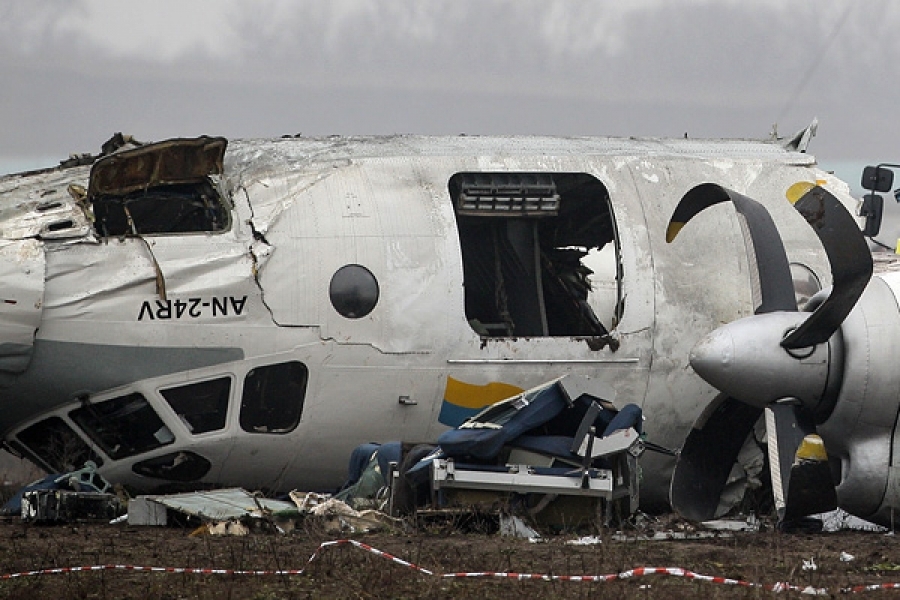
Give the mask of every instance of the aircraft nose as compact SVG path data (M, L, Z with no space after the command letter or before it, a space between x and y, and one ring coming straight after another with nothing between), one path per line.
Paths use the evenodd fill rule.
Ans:
M760 408L778 400L795 399L810 408L814 408L824 392L828 380L829 348L828 343L789 351L779 345L785 334L808 317L807 313L778 312L752 316L720 327L699 341L691 352L689 359L692 367L703 379L721 391L738 400Z

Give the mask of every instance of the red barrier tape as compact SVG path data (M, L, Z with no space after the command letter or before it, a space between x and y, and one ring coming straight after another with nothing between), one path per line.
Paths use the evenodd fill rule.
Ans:
M614 574L598 575L559 575L504 572L465 572L438 574L356 540L343 539L323 542L310 557L303 569L281 570L252 570L142 566L113 564L43 569L0 575L0 581L32 576L110 570L211 575L248 575L252 576L289 575L302 575L323 550L332 546L350 545L425 575L446 578L498 578L519 580L564 581L600 583L652 575L665 575L719 584L758 588L776 592L789 591L798 591L805 594L826 595L830 593L826 588L802 587L783 582L767 585L722 577L699 574L682 568L662 567L641 567ZM854 593L900 589L900 582L840 588L840 593Z

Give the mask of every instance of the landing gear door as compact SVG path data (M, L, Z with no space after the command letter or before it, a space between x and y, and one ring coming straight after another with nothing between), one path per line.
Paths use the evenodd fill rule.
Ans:
M45 256L42 242L32 239L0 242L0 280L3 284L0 294L0 372L11 373L21 373L27 368L32 356L35 333L40 324L43 305L45 274Z

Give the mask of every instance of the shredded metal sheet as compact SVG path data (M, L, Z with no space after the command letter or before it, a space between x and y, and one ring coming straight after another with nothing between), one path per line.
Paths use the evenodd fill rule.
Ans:
M169 508L189 515L212 520L220 520L235 519L248 516L255 517L260 517L263 511L277 512L297 509L295 503L257 497L243 489L235 488L203 491L161 496L144 496L147 500L158 503Z

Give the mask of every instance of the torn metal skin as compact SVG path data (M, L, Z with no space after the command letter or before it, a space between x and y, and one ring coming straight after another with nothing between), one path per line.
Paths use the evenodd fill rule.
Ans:
M679 448L692 422L716 392L688 367L688 351L703 333L751 312L751 286L739 224L729 212L709 211L708 225L677 250L664 242L668 216L683 194L699 182L714 181L766 202L783 233L789 258L828 284L828 263L814 234L783 198L792 184L820 180L852 207L847 185L818 169L812 156L768 142L598 138L385 136L234 140L212 137L170 140L115 152L92 163L0 177L0 432L11 449L48 469L96 458L105 477L147 491L168 487L238 486L266 490L327 489L340 484L351 448L371 440L429 440L497 399L497 390L525 389L570 372L613 383L619 397L642 406L654 441ZM648 507L666 505L672 460L651 456L644 459L642 497ZM338 272L350 273L349 286L331 286Z

